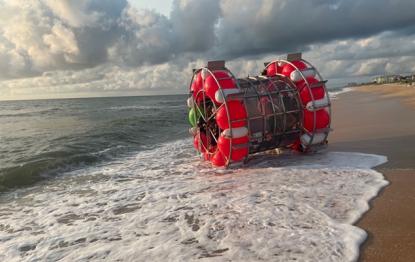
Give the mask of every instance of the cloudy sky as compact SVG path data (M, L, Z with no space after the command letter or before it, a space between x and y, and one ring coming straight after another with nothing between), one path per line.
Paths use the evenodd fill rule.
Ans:
M415 73L415 1L411 0L193 0L0 0L0 100L71 97L164 94L185 93L191 74L191 69L205 64L207 60L226 59L228 67L236 74L241 76L256 74L261 70L263 62L282 57L289 52L302 51L304 57L316 66L332 87L353 81L368 80L371 76L388 73Z

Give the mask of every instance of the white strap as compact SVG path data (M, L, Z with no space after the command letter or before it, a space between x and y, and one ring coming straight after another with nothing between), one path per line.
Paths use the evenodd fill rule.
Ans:
M240 138L248 135L248 129L245 127L240 127L238 128L232 128L232 138ZM231 136L231 130L229 129L225 129L222 133L221 135L225 137L230 138Z
M316 70L315 72L314 68L308 68L300 71L296 70L294 70L290 75L290 79L295 82L302 80L304 78L301 75L301 73L303 74L305 78L312 77L314 77L316 74Z
M311 111L315 111L320 109L323 108L327 107L329 105L329 101L326 96L323 98L318 100L314 100L314 104L313 101L308 102L306 106L307 110Z
M315 133L313 137L312 145L318 144L323 142L326 137L326 134L324 133ZM302 144L305 145L309 145L311 140L311 136L308 134L303 134L300 138Z
M236 88L232 88L230 89L224 89L223 88L221 93L221 90L217 90L215 94L215 98L218 103L224 103L225 101L224 96L223 98L222 92L225 96L226 97L231 94L236 94L240 92L240 90Z

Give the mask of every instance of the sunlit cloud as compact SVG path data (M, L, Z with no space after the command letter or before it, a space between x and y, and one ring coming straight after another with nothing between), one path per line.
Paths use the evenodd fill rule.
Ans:
M405 73L415 71L415 15L415 1L405 0L303 1L297 0L261 1L239 0L173 0L169 16L154 10L136 8L126 0L77 0L73 1L31 0L0 0L0 99L10 99L35 96L54 97L83 95L88 96L160 93L185 93L192 67L200 66L208 60L226 59L230 68L238 75L258 74L264 62L290 52L303 51L304 57L315 64L326 78L356 78L388 73Z

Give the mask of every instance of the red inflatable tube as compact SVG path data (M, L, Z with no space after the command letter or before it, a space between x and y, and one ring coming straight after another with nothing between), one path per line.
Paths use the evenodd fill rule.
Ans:
M322 85L309 89L307 86L306 82L304 80L302 81L296 85L298 89L300 92L300 97L302 101L303 105L305 105L312 100L312 98L310 94L310 89L312 93L314 100L318 100L323 98L325 95L325 91L323 86ZM307 81L311 87L312 83L313 84L320 82L312 76L311 78L307 78Z
M227 102L227 106L228 108L231 121L236 120L242 120L240 121L236 121L231 124L233 128L246 126L247 124L246 120L247 116L246 110L241 101L238 101L234 100L236 101L231 101ZM229 127L229 123L225 105L223 105L217 112L216 116L216 120L218 125L222 130L230 128Z
M199 133L194 136L194 147L200 152L204 153L206 151L207 141L206 135L203 133ZM200 140L201 144L199 142Z
M282 69L281 73L287 77L290 78L290 73L297 69L291 65L291 64L286 63L282 68ZM303 70L307 68L307 66L304 62L300 61L292 61L291 63L295 66L300 70Z
M214 100L217 104L218 103L215 98L215 92L219 89L218 82L222 89L227 89L236 88L236 85L234 80L230 74L226 71L220 70L213 72L213 75L209 73L205 80L204 84L204 88L206 93L213 102ZM226 79L222 79L221 81L221 78L228 78Z
M325 128L328 126L329 122L329 116L328 112L324 109L319 109L321 110L315 111L316 115L316 129L320 129ZM303 125L305 129L306 129L310 132L313 132L314 118L314 112L308 111L309 110L304 110L304 121Z
M226 159L220 151L218 150L211 158L210 160L213 165L217 167L222 167L226 165L227 164L227 160Z
M275 76L277 74L281 74L282 72L282 66L280 66L279 67L278 62L275 62L271 63L267 68L267 72L266 70L267 76Z
M201 94L199 93L203 88L203 79L201 73L201 71L199 71L194 77L191 86L191 90L193 93L193 97L195 98L196 102L199 102L203 100L203 95L199 95Z
M244 136L244 137L237 138L233 138L232 141L232 151L231 160L235 161L239 161L245 158L248 154L248 145L246 145L246 147L237 148L238 145L248 144L249 140L248 136ZM228 158L230 154L231 150L231 139L220 136L218 140L218 148L221 153Z

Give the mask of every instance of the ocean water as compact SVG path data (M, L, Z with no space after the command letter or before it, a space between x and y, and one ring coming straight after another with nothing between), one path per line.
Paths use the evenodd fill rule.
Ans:
M185 261L203 258L209 261L254 261L261 260L284 261L352 261L357 259L360 244L367 234L352 224L369 208L368 203L387 182L373 167L387 161L383 156L355 153L326 151L311 155L302 155L286 152L281 155L257 155L252 157L246 166L226 170L213 168L197 156L187 133L188 126L186 118L185 96L161 96L157 97L142 97L0 102L1 152L0 164L3 192L0 197L0 261L84 261L105 259L111 261Z
M184 102L185 96L129 97L74 99L23 101L0 101L0 191L18 186L30 185L40 180L58 175L75 168L81 168L128 154L135 151L146 150L157 147L158 144L183 137L187 134L186 106Z
M330 88L329 95L332 100L335 99L337 99L337 96L343 93L351 92L353 89L353 87L338 87L336 88Z

